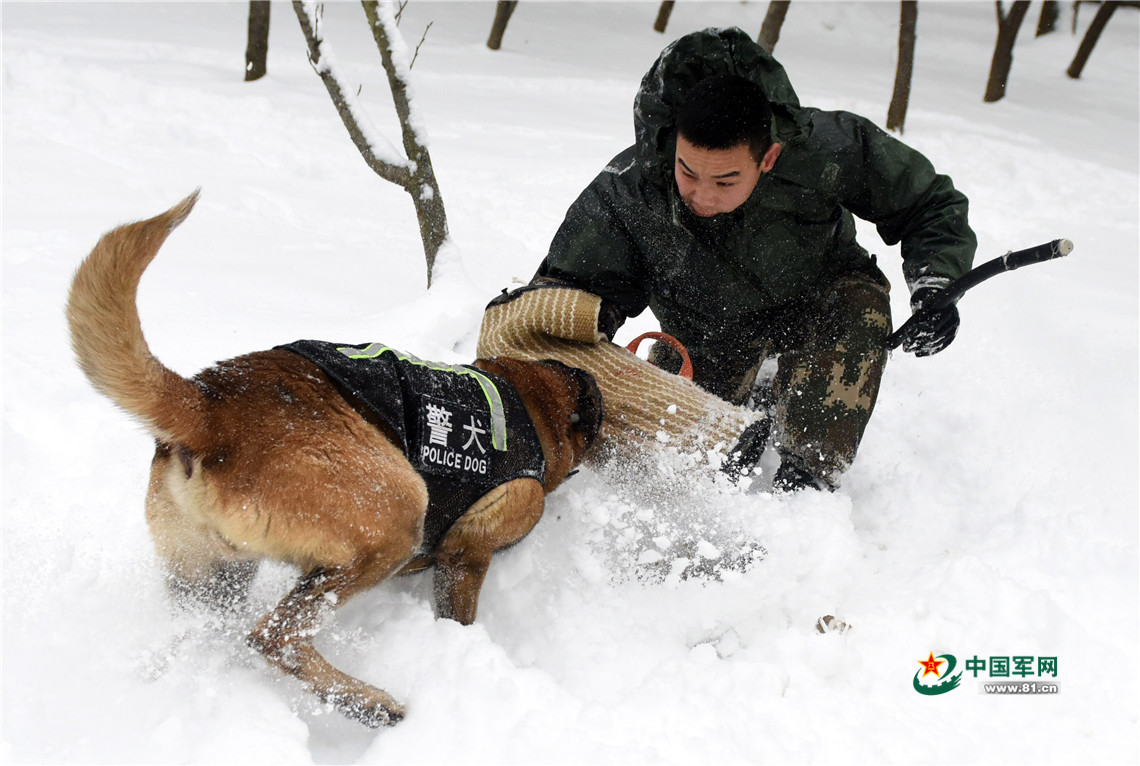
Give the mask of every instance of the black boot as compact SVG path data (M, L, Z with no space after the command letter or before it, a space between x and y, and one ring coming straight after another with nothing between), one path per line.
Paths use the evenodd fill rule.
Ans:
M813 475L806 467L801 459L791 454L780 450L781 462L775 474L772 485L772 491L777 494L789 494L807 488L823 491L834 491L834 487L829 482Z
M740 477L751 474L753 468L759 464L767 445L771 427L771 421L768 417L750 424L743 432L737 444L728 454L728 459L721 469L736 483Z

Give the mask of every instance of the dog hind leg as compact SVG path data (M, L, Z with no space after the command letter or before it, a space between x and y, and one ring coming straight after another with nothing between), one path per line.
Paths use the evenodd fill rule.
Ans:
M209 567L189 578L184 574L167 570L165 577L167 590L173 602L179 605L201 604L219 613L237 613L247 602L250 588L259 568L259 562L248 560L219 560L211 563Z
M338 670L322 657L312 643L313 636L324 618L353 595L382 581L396 570L404 561L378 555L349 566L330 569L317 568L305 575L273 611L262 619L248 637L248 643L264 655L269 662L281 670L300 679L319 699L333 705L348 717L371 727L394 724L404 717L404 707L384 691Z
M480 592L493 553L513 545L531 531L542 515L544 507L544 494L541 484L533 479L517 479L499 486L482 497L453 525L435 551L436 568L433 585L437 617L453 619L467 626L475 620Z
M207 527L191 518L183 505L178 502L173 488L185 482L178 476L183 469L174 462L170 449L160 443L153 462L146 504L146 519L157 554L163 564L167 589L174 603L183 606L199 604L221 613L235 612L246 602L251 584L259 566L258 561L242 556Z

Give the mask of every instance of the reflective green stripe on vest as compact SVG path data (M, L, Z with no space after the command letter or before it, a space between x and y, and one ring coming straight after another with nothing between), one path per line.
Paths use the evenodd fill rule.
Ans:
M374 359L386 352L392 352L398 360L425 367L433 370L451 372L462 375L469 375L478 383L487 401L490 411L492 430L492 447L499 451L507 451L507 434L506 419L501 396L493 381L477 370L458 364L450 365L424 361L414 356L379 343L374 343L361 350L350 346L336 348L339 352L351 359Z

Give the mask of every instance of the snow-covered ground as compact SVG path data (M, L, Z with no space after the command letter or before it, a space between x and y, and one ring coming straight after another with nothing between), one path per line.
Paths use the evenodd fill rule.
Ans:
M963 327L953 347L931 360L895 354L858 460L835 495L703 497L692 506L648 506L586 471L554 494L536 531L493 563L474 627L433 619L426 576L386 583L342 608L317 641L332 661L406 701L409 717L394 729L368 731L323 708L241 645L251 618L223 625L169 609L141 514L151 442L85 382L72 360L61 312L71 272L105 229L161 211L200 185L205 196L144 278L139 305L152 349L185 375L218 359L304 337L385 342L440 361L469 361L484 303L503 288L530 278L567 206L610 157L631 141L632 100L641 75L669 39L708 25L738 25L756 34L767 3L678 3L665 37L651 30L658 4L520 3L498 53L484 47L494 4L411 2L401 27L411 47L433 21L412 73L461 268L446 269L429 293L410 200L363 165L308 61L291 6L274 3L268 78L242 83L247 3L3 3L3 761L14 763L259 762L884 762L1135 763L1137 759L1138 539L1138 274L1140 251L1140 13L1124 8L1111 21L1080 82L1063 75L1093 12L1082 9L1079 30L1033 39L1036 4L1018 42L1007 99L981 103L996 27L993 3L920 3L916 72L905 137L969 194L982 259L1062 236L1077 243L1071 257L992 280L962 301ZM893 80L898 4L793 3L777 51L804 103L885 118ZM1005 697L980 693L990 667L943 696L918 695L911 683L928 653L958 658L1033 657L1028 682L1057 684L1057 694ZM327 36L380 131L398 141L386 83L358 4L328 5ZM745 572L679 580L636 562L739 540L762 544L768 556ZM257 580L253 605L268 609L295 573L270 565ZM862 239L901 286L898 254L865 226ZM855 629L821 636L813 627L822 614L838 614ZM1040 658L1057 658L1056 676L1038 674ZM652 324L644 317L623 328L619 341ZM895 290L896 317L907 316L905 290Z

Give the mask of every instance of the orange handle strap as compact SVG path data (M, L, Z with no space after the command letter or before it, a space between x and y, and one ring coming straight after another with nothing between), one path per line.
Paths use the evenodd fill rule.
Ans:
M693 368L689 354L683 344L671 335L660 332L646 332L631 341L626 347L628 351L636 354L638 348L643 340L650 339L664 343L672 348L681 355L683 361L678 376L688 380L693 380Z

